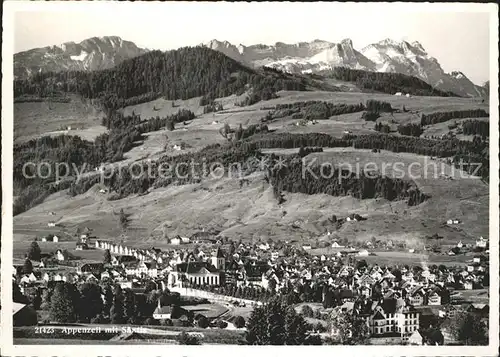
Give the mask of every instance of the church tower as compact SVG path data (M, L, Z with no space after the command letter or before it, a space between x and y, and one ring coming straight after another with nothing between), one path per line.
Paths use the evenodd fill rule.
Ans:
M219 247L216 252L215 251L211 258L212 265L214 265L216 269L221 270L225 270L225 257L221 249Z

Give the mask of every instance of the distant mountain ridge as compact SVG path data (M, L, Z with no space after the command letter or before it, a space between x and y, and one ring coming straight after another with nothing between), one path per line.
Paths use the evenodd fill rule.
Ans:
M487 95L484 87L476 85L461 72L456 71L446 74L435 57L430 56L419 42L396 41L388 39L367 46L359 51L355 49L351 39L344 39L339 44L321 40L315 40L311 42L302 42L295 44L287 44L279 42L274 45L264 45L260 44L248 46L240 45L236 46L226 41L213 40L201 45L222 52L232 58L252 67L266 66L294 73L316 73L336 67L345 67L376 72L387 72L400 73L418 77L438 89L453 92L463 96L477 97Z
M396 41L388 39L369 45L360 50L355 49L350 39L344 39L339 44L321 40L291 44L279 42L273 45L258 44L249 46L231 44L231 42L214 40L199 45L218 51L235 60L249 67L268 67L291 73L319 73L338 67L344 67L374 72L397 73L418 77L439 90L452 92L462 96L479 97L488 96L488 88L473 83L460 71L445 73L436 59L428 54L419 42ZM79 70L94 70L109 69L127 60L146 53L150 50L137 47L133 42L122 40L119 36L92 37L79 43L67 42L57 46L51 46L20 52L14 55L14 74L16 78L25 78L35 73L52 71Z
M24 78L32 74L40 72L71 70L94 70L107 69L119 64L126 60L143 54L149 51L138 47L132 42L123 40L117 36L106 36L104 37L95 37L87 39L79 43L72 42L68 42L58 45L32 49L14 54L14 76L17 78Z

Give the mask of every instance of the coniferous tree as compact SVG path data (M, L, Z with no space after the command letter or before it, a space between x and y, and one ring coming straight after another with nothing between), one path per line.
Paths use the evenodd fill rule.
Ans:
M121 288L117 285L114 290L114 293L113 304L110 310L110 314L111 322L114 323L119 324L124 323L126 322L125 318L124 299L123 293Z
M33 266L30 259L26 259L23 266L23 273L26 274L31 274L33 271Z
M254 309L247 323L247 328L246 339L249 344L254 345L301 345L306 343L308 336L307 325L302 317L296 314L295 310L282 304L281 298L273 298L265 304Z
M85 283L80 286L80 320L84 322L90 322L90 320L102 312L103 308L103 302L101 296L101 288L97 284L91 283Z
M30 246L27 256L28 259L36 261L40 261L41 257L41 250L37 242L35 241L33 241Z
M78 306L80 298L78 291L74 285L66 282L60 282L55 286L54 291L50 298L50 308L49 313L51 321L62 323L67 323L76 322L78 317Z
M111 262L111 254L109 249L106 249L104 253L103 262L105 264L110 264Z

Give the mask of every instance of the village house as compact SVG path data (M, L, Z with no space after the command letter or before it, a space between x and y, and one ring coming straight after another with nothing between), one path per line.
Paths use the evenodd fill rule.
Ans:
M37 313L31 306L15 302L13 302L12 307L13 322L13 326L30 326L37 325L38 321Z
M337 241L334 241L331 246L333 248L343 248L344 246L339 244Z
M102 263L86 263L78 267L77 272L80 274L92 274L100 276L101 273L105 270L104 268L104 264Z
M111 257L111 264L114 266L116 266L124 264L137 262L137 258L133 256L129 255L116 255Z
M59 261L65 261L69 260L69 253L65 250L58 249L55 254L56 259Z
M148 276L154 278L158 276L158 270L155 262L149 262L141 261L137 263L123 263L124 268L127 275L141 277Z
M430 305L441 305L441 295L440 295L438 290L436 289L432 289L428 292L427 299L427 304Z
M78 242L77 241L75 250L80 250L78 251L84 250L88 250L89 248L87 244L88 243Z
M177 236L175 237L170 240L170 244L175 245L179 245L181 244L181 240L180 236Z
M364 257L369 256L369 252L365 249L360 250L357 254L359 256Z
M43 236L41 242L52 242L56 243L59 242L59 237L51 234L44 237Z
M475 242L476 247L482 248L486 248L488 244L488 240L486 239L485 239L481 236L477 241L476 239L476 244Z
M423 338L419 331L417 330L418 331L414 331L408 339L408 344L411 345L422 345L423 343Z

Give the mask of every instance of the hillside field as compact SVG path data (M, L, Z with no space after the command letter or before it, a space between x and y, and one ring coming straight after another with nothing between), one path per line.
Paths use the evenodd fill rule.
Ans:
M48 197L42 204L14 217L14 249L17 256L26 249L26 243L47 231L47 221L55 219L69 235L78 227L90 227L98 238L124 241L136 246L168 247L166 236L189 235L203 229L217 228L226 237L251 241L263 238L302 242L323 239L326 232L333 229L327 220L334 214L342 218L352 213L357 213L368 219L361 222L347 222L328 239L346 238L350 241L367 241L373 238L406 242L407 246L423 247L426 236L436 233L444 237L439 244L452 245L459 241L470 244L481 235L488 237L489 187L475 177L461 177L456 171L453 180L433 176L414 179L420 189L431 196L429 200L415 207L408 207L405 202L392 202L382 199L359 200L351 197L339 197L285 193L285 202L279 206L273 197L272 190L263 180L263 174L256 173L249 177L249 183L240 187L238 177L206 180L201 183L156 189L143 196L130 196L117 201L107 201L107 194L100 194L97 186L83 194L71 198L66 192L59 192ZM147 134L145 142L125 154L128 162L201 149L207 145L225 142L219 131L226 122L233 128L259 123L270 107L280 103L311 100L325 100L337 103L356 104L371 99L387 101L400 110L404 106L415 113L396 113L392 118L385 114L379 121L395 120L395 124L418 120L417 113L480 108L488 110L487 105L468 98L415 97L410 98L379 94L333 92L279 92L279 98L241 108L234 106L237 97L224 98L224 111L217 113L203 114L197 97L187 101L176 101L174 108L171 102L162 99L125 108L123 112L139 114L144 118L171 114L182 108L192 110L199 116L185 125L177 124L174 131L161 130ZM360 112L321 119L317 125L296 126L291 118L276 119L268 124L270 129L280 132L325 132L340 137L345 129L355 134L372 133L374 123L362 121ZM385 163L402 162L406 168L412 163L419 163L423 166L434 163L429 157L383 151L379 153L347 148L343 149L327 149L322 153L311 154L308 159L349 163L353 165L373 162L380 166ZM46 111L37 116L43 118L32 134L57 129L61 122L49 120ZM27 127L29 120L35 121L34 115L16 117L16 129L21 137L30 133ZM122 208L131 218L130 226L122 238L117 214ZM81 116L73 120L82 125L97 125L97 117ZM451 218L461 219L462 223L455 226L446 226L445 221ZM185 142L186 150L176 151L171 146ZM39 103L22 103L26 108L17 108L17 114L28 111L26 105ZM451 175L451 167L443 163L444 173ZM422 169L411 169L412 174L422 174ZM49 217L47 212L55 211L55 216ZM101 259L96 255L86 259ZM450 258L444 255L443 261Z

